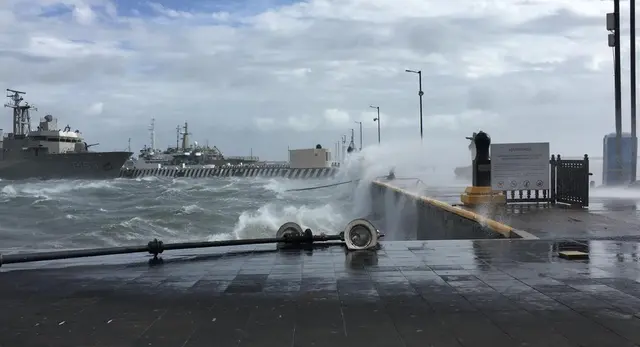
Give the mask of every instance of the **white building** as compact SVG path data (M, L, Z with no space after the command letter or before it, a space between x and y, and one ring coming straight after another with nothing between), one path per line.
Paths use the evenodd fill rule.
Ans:
M299 149L289 150L289 162L290 168L327 168L332 166L332 156L329 150L322 148L314 148L310 149Z

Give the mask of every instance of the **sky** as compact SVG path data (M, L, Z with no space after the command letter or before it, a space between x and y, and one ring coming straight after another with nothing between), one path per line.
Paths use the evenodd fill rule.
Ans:
M287 160L287 148L334 147L335 143L354 129L357 145L361 121L365 146L377 143L376 110L369 106L380 106L381 142L420 138L418 76L404 70L422 70L424 142L459 153L467 150L466 136L483 129L495 143L520 142L551 142L552 152L574 157L585 153L602 156L602 136L614 131L612 50L607 45L605 14L613 10L613 2L604 0L254 0L155 0L1 0L0 5L0 87L27 91L25 99L38 107L33 119L52 114L60 123L82 131L89 143L100 143L96 150L126 150L129 137L134 152L150 142L148 126L155 117L158 148L176 144L176 126L188 122L192 140L217 146L225 155L257 155L266 160ZM629 131L628 50L628 2L623 2L623 131ZM4 109L0 128L11 129L10 109Z

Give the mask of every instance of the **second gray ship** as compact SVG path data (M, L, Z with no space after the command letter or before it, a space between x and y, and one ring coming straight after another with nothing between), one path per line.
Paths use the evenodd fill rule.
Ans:
M42 117L36 130L31 130L31 124L30 111L35 108L27 103L22 103L24 92L7 89L10 100L5 106L13 109L13 132L4 135L0 129L0 179L16 180L29 179L109 179L118 177L122 167L133 153L125 151L101 152L88 151L91 146L85 142L79 130L72 131L68 125L62 129L58 128L57 119L49 115Z
M208 144L204 146L200 145L196 142L191 143L189 139L190 134L187 121L183 127L178 126L176 129L176 143L175 147L169 147L165 150L156 149L155 132L155 119L152 119L149 129L151 142L149 147L145 146L140 152L138 158L132 158L125 163L124 168L129 169L137 168L140 169L173 166L207 166L211 165L215 166L232 165L254 165L259 163L259 158L252 155L248 156L225 156L216 146L210 147Z

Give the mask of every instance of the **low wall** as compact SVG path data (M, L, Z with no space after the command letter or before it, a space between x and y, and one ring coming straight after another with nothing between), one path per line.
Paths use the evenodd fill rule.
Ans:
M164 168L142 169L122 169L120 173L119 177L132 178L136 178L148 176L165 177L181 177L196 178L219 177L278 177L294 179L307 179L333 177L337 172L338 168L308 168L296 169L279 166L277 167L239 167L227 168L223 167L217 168Z
M484 217L476 213L430 198L419 195L393 185L393 181L374 181L371 185L372 212L381 230L388 230L392 239L419 240L468 239L484 239L521 238L517 231L506 225Z

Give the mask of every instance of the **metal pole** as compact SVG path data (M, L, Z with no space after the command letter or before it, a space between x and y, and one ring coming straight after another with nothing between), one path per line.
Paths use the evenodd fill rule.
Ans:
M621 118L622 114L621 105L621 58L620 53L621 49L620 34L620 0L614 0L614 12L615 28L614 33L615 37L614 56L615 94L615 116L616 138L616 151L618 175L618 184L621 184L623 179L622 152L621 144L622 132L622 122Z
M422 74L421 70L415 70L407 69L406 72L411 73L417 74L419 78L419 102L420 124L420 133L421 141L422 143L423 135L423 96L424 94L422 88Z
M315 235L306 233L299 236L289 235L285 237L248 239L215 241L172 243L165 244L161 241L155 239L146 245L100 248L60 251L29 253L21 253L5 255L0 255L0 265L42 261L102 256L123 254L140 253L144 252L152 254L155 258L164 251L201 248L276 243L280 243L300 246L303 244L308 244L317 242L336 241L342 241L343 236L337 235Z
M636 29L635 20L635 0L630 0L630 71L631 77L630 81L631 101L631 135L633 143L632 142L631 177L631 182L635 182L637 174L637 144L636 121L636 96L637 98L636 89L636 37L635 33Z
M420 106L419 104L420 110L420 134L421 140L422 142L423 136L423 97L422 84L421 71L418 71L419 81L419 100Z
M380 130L381 127L380 122L381 124L380 115L380 110L378 106L377 109L377 116L378 122L377 120L378 126L378 142L380 145L381 141Z
M362 122L359 122L359 130L360 134L359 132L360 138L360 151L362 151L363 135L363 133Z
M372 119L375 121L377 121L378 125L378 142L380 145L380 126L381 128L380 122L381 124L380 117L380 108L377 106L371 106L369 107L377 109L377 118Z

